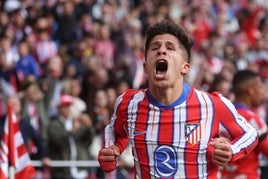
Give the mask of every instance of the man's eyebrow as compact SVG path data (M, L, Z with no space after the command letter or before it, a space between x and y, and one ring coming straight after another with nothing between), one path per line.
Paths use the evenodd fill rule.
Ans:
M171 41L167 41L166 44L169 45L176 46L176 44L175 43Z
M151 43L150 46L157 45L158 45L162 42L158 41L155 41Z
M171 45L175 46L176 44L174 42L170 41L165 41L165 44L170 45ZM155 41L153 42L152 42L150 46L154 45L158 45L162 43L161 41Z

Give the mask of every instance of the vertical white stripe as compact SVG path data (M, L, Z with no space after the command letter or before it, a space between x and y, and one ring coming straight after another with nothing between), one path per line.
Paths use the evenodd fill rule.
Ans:
M185 165L184 161L185 153L185 147L186 143L185 136L185 123L187 118L186 117L187 113L186 112L186 104L185 102L180 105L175 107L174 112L174 137L173 146L175 146L177 151L178 159L178 169L176 175L179 178L183 178L181 177L185 176Z
M211 100L207 94L207 93L201 91L195 90L195 92L201 105L200 107L201 113L201 120L200 122L202 126L202 141L201 139L199 154L198 158L199 168L198 166L199 175L204 173L207 171L206 150L207 146L209 142L212 129L213 118L214 114L212 101Z
M202 130L203 138L201 145L204 145L201 147L205 147L209 141L209 138L211 134L211 130L213 119L214 112L213 109L213 105L210 99L206 93L200 91L196 91L197 96L199 101L202 106L200 106L201 108L201 121L200 121L202 126L203 126Z
M138 160L138 156L135 149L134 133L136 128L135 124L136 124L137 117L138 111L138 106L139 102L140 102L144 99L145 95L143 91L138 92L140 93L135 94L133 98L130 102L128 106L128 113L127 111L128 116L127 117L128 129L130 137L130 143L131 145L134 149L133 153L134 157L137 174L137 176L141 176L141 168Z
M150 104L149 106L150 108L149 116L148 121L148 126L146 136L146 142L150 144L151 145L147 145L147 151L149 158L150 174L153 175L158 175L155 173L154 164L155 166L154 159L154 154L153 156L156 146L157 148L158 135L159 128L160 114L160 109L157 107Z

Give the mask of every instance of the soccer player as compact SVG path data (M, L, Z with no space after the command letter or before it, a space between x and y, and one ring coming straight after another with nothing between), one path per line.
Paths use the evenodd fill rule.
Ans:
M257 144L257 132L252 126L248 124L244 118L238 114L231 102L218 93L210 94L198 90L190 86L184 81L184 77L190 70L190 53L193 42L181 27L170 21L164 20L150 27L147 31L145 46L145 55L144 70L148 77L148 89L130 89L126 91L120 96L116 100L114 113L110 122L106 127L104 131L104 146L99 152L98 160L103 171L110 172L116 168L116 158L124 151L129 141L133 151L133 155L136 171L136 178L148 179L151 178L209 178L213 179L217 178L218 166L224 166L227 162L236 160L243 157L252 151Z
M245 158L232 162L225 166L222 172L222 179L244 178L249 179L260 179L259 157L260 153L261 153L268 157L268 148L267 127L265 123L258 115L254 110L263 102L264 94L264 89L262 81L259 75L253 71L247 70L237 72L234 76L233 81L233 90L235 97L234 105L239 113L257 130L259 138L259 142L257 146L254 151L249 154Z

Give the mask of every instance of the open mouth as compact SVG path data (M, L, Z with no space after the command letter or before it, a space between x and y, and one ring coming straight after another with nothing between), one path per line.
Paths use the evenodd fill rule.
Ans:
M161 74L167 71L168 67L168 65L167 61L162 59L163 60L158 60L156 63L156 74Z

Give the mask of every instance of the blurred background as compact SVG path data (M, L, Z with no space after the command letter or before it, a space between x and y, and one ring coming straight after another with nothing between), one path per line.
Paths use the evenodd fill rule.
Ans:
M21 103L20 117L29 123L34 132L33 137L24 138L29 153L32 160L42 162L35 167L38 171L36 178L114 178L122 179L133 177L133 163L130 149L119 159L117 171L109 174L103 174L96 163L89 165L71 166L63 162L61 167L53 167L53 161L61 160L66 161L96 161L101 142L103 128L110 120L113 110L114 101L122 92L129 88L147 88L146 77L143 72L144 50L144 37L147 27L163 19L169 19L183 26L194 40L194 46L192 50L191 71L187 76L187 82L194 87L210 92L219 91L226 97L233 101L232 86L232 77L237 70L250 69L260 74L267 89L268 85L268 0L165 0L43 0L2 0L0 4L1 8L0 16L0 114L4 119L6 115L6 101L15 95ZM268 94L265 94L263 104L256 109L263 120L267 122L267 104ZM265 171L267 171L266 159L259 160ZM65 125L61 126L56 121L66 120ZM27 133L26 129L21 129L22 134Z

